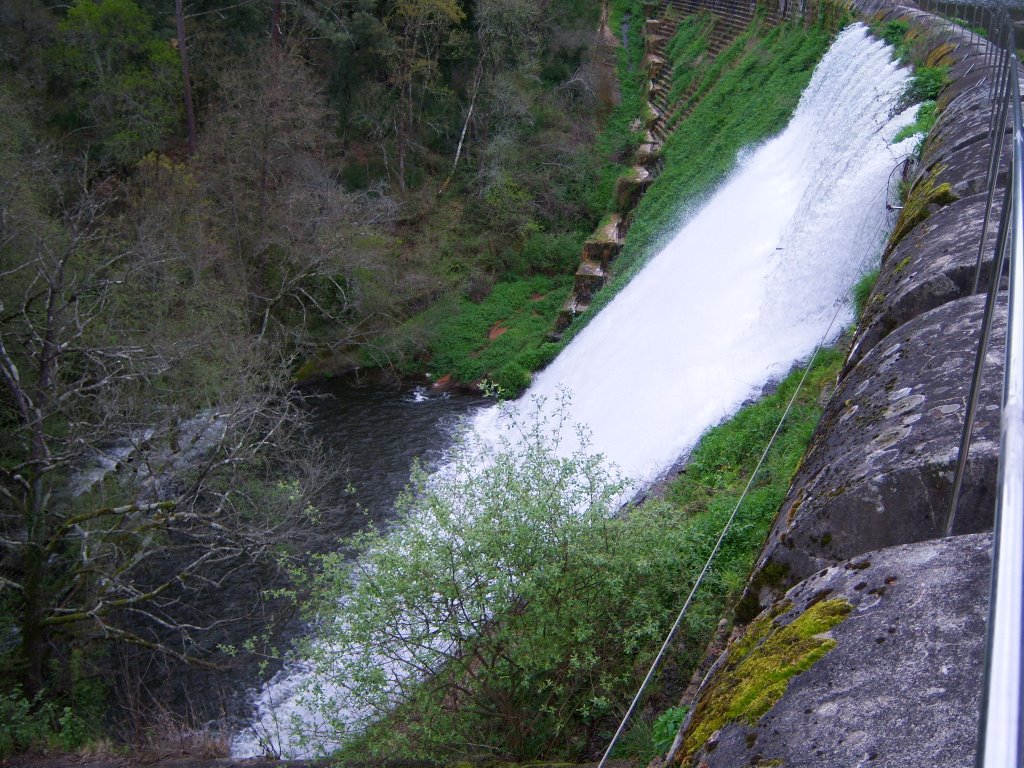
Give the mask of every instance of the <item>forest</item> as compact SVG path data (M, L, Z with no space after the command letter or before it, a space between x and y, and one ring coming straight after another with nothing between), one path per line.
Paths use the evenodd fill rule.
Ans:
M594 51L601 7L593 0L466 0L80 0L54 7L37 0L0 3L0 680L0 710L7 724L0 753L49 740L69 748L101 736L138 742L160 723L204 722L226 706L217 681L256 667L268 651L256 641L229 655L222 648L241 637L272 637L292 565L316 545L316 496L331 466L303 432L300 379L365 370L372 377L421 375L451 334L440 326L517 284L552 297L511 355L538 346L562 300L581 242L610 201L613 178L635 140L626 117L614 115L616 88L598 75ZM201 681L203 693L184 694L188 675Z
M0 758L23 750L164 749L170 733L191 754L225 754L229 735L244 726L245 693L280 667L289 638L303 622L367 655L338 655L307 640L306 657L330 675L354 675L363 704L381 716L349 741L342 758L577 760L599 755L724 519L728 516L800 376L705 435L685 471L656 498L620 516L615 501L627 481L587 452L561 458L535 424L522 424L526 441L488 456L485 473L462 466L442 499L417 467L396 511L410 538L368 530L339 545L321 503L339 464L304 428L311 381L336 375L361 382L419 379L516 394L561 348L548 337L589 233L615 205L615 187L643 137L642 8L630 0L323 0L80 0L52 8L37 0L9 0L0 6L0 723ZM739 150L782 130L846 10L772 25L762 8L716 59L705 55L715 19L702 13L681 24L669 51L682 90L693 81L693 109L665 142L662 174L638 206L612 285L594 303L595 310L632 276L685 209L726 177ZM686 713L671 704L740 593L763 534L781 502L840 362L834 351L810 365L810 385L740 513L743 524L695 602L667 678L622 746L626 756L648 758ZM369 662L386 652L415 669L391 682ZM326 695L318 704L335 736L350 728ZM429 616L423 637L407 632L406 604ZM355 551L377 579L348 579ZM407 647L380 646L390 633Z

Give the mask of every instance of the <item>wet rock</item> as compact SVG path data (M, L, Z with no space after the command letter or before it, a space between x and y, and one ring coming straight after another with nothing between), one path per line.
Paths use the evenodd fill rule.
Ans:
M683 764L719 768L759 765L826 768L877 766L881 768L959 768L973 764L982 677L990 566L990 534L978 534L885 549L825 570L801 583L785 596L793 604L775 620L776 625L788 625L822 599L847 601L853 608L845 619L827 632L836 645L807 670L791 678L784 694L754 725L734 722L719 729L713 750L708 743ZM729 652L715 668L721 670ZM715 672L704 689L710 691Z
M842 381L829 403L768 540L758 570L773 574L773 578L757 586L760 605L772 594L822 568L874 549L944 536L949 498L985 296L974 296L945 304L908 322L875 346ZM954 533L972 533L991 526L997 460L1005 304L998 306L988 355L963 495Z

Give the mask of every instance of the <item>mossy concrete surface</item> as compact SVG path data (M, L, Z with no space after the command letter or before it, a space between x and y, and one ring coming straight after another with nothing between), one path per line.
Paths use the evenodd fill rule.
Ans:
M849 602L840 599L819 602L808 607L805 611L786 623L776 621L776 616L790 608L790 603L781 603L775 611L764 614L751 624L741 638L734 642L716 673L698 701L683 740L683 755L690 755L702 747L713 733L730 723L744 723L751 726L783 696L792 678L809 669L835 646L835 642L827 633L848 615L852 607Z
M957 200L959 196L953 190L952 184L947 180L942 180L947 166L937 165L928 176L919 178L912 188L903 206L889 241L891 247L898 244L916 227L930 217L934 211Z
M971 295L988 194L982 193L952 203L933 214L913 230L883 261L878 278L859 325L846 367L848 372L881 340L894 330L918 316L947 302ZM986 286L994 250L995 238L1001 205L997 204L992 211L987 241L982 260L981 285Z
M979 295L947 303L910 321L886 337L843 379L829 403L768 540L760 568L770 567L787 574L781 586L789 586L818 570L870 550L944 536L951 485L985 300ZM997 306L993 339L988 353L963 498L954 533L975 533L991 526L997 460L1005 304ZM763 603L779 591L777 587L756 596Z
M681 765L705 768L736 768L777 764L793 768L852 768L863 765L884 768L960 768L973 764L982 674L990 560L990 535L978 534L891 548L867 554L816 574L786 594L779 616L767 619L776 627L794 626L819 606L844 605L849 614L827 631L832 648L806 670L792 678L782 696L754 724L738 719L715 730ZM715 677L727 673L727 664L720 664ZM717 682L714 676L704 690L712 692Z

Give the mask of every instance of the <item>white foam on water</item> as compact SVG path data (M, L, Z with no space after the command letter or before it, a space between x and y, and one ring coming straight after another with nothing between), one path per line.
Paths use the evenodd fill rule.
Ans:
M849 289L877 259L887 232L886 192L890 174L912 143L891 146L893 136L912 120L912 109L894 116L892 111L909 77L893 60L891 48L870 38L862 24L842 32L818 66L789 126L777 137L742 153L736 170L699 211L533 383L520 404L541 396L555 400L564 388L573 393L568 419L589 427L593 447L641 485L654 480L692 447L703 432L737 410L742 402L811 353L822 338L835 336L853 319ZM296 662L266 685L257 699L254 726L235 738L232 751L238 757L272 752L301 758L333 745L329 734L305 744L293 732L328 732L321 707L310 706L312 690L332 701L333 714L353 725L367 714L351 708L336 685L314 679L308 666ZM477 435L506 434L507 417L494 407L477 414L472 425Z

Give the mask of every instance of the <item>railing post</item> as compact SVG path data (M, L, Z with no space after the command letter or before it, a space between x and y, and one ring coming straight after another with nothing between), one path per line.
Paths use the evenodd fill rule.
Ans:
M1022 663L1021 658L1024 639L1024 442L1024 270L1024 146L1017 56L1011 52L1009 78L1013 126L1013 166L1012 183L1004 205L1012 207L1011 222L1010 276L1001 435L999 477L993 548L993 564L985 687L983 693L977 760L978 768L1015 768L1020 765Z

